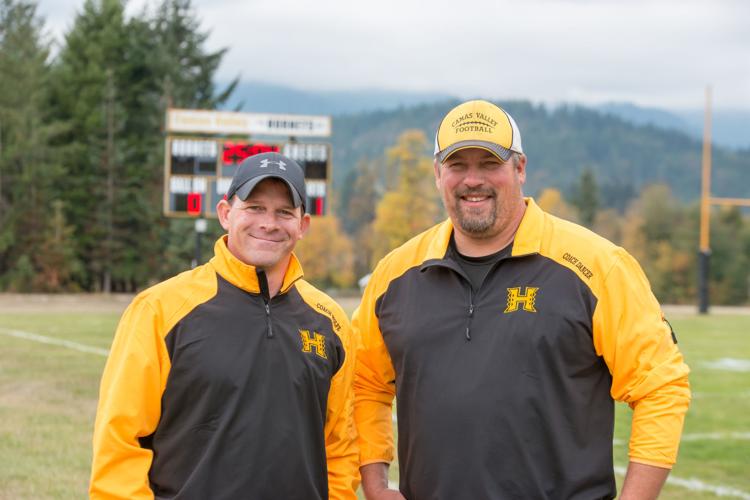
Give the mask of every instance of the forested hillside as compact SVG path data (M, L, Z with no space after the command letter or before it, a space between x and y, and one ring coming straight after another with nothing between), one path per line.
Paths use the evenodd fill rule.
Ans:
M621 209L647 185L657 183L668 184L676 196L683 201L693 201L700 195L702 143L684 133L654 127L633 125L613 116L582 107L569 106L551 109L524 101L497 102L510 112L516 120L521 131L524 150L529 158L527 192L535 195L545 188L552 187L568 193L584 169L590 170L597 176L605 205ZM383 112L374 112L334 117L334 182L340 188L360 158L376 159L406 129L419 129L432 139L440 118L459 101L445 101L437 103ZM713 147L713 192L716 196L737 197L750 197L750 150L736 151ZM425 152L430 155L431 143Z

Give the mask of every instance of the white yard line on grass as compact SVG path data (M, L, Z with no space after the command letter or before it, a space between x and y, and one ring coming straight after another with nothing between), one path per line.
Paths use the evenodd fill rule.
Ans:
M692 441L717 440L750 440L750 432L713 432L711 433L695 433L683 434L681 437L681 442ZM617 446L626 444L626 441L619 439L614 439L613 444Z
M718 370L738 372L750 372L750 360L733 358L721 358L717 360L709 362L703 362L702 365L709 368Z
M692 478L688 479L677 477L670 475L667 479L668 484L684 488L696 492L709 492L718 496L738 498L745 500L750 500L750 493L731 487L722 485L714 485L708 484L698 479ZM615 473L624 477L626 472L626 467L616 466L614 468ZM389 488L398 490L398 483L393 481L389 481Z
M714 432L712 433L700 433L686 434L682 436L681 441L690 441L713 440L750 440L750 432Z
M750 397L750 391L740 391L742 392L722 393L693 392L691 395L691 399L702 399L709 398L713 399L718 398L745 398Z
M670 475L667 480L668 484L684 488L691 491L702 492L709 492L718 496L740 498L744 500L750 500L750 493L729 486L708 484L698 479L692 478L687 479ZM686 434L682 436L682 441L719 440L745 440L750 439L750 432L727 432L721 433L717 432L715 433L700 433ZM626 468L621 466L614 466L615 473L621 476L625 476ZM623 440L617 439L613 439L613 445L622 445L626 443ZM389 481L389 487L393 489L398 489L398 482ZM398 422L395 413L392 418L393 422ZM395 459L393 463L396 467L399 460Z
M667 479L667 484L681 487L691 491L702 492L709 492L718 496L740 498L744 500L750 500L750 493L748 493L732 487L721 485L713 485L705 483L698 479L692 478L688 479L677 477L670 475ZM619 466L615 466L615 473L624 477L627 468Z
M75 342L45 336L34 333L17 330L8 329L0 327L0 334L8 335L13 337L51 345L56 345L83 352L100 355L105 357L109 354L108 350L95 347L89 346Z

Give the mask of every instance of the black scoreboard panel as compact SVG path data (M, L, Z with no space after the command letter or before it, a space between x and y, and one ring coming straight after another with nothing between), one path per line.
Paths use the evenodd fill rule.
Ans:
M328 145L324 144L292 143L283 144L282 154L296 161L301 165L305 173L306 179L328 179L328 174L329 152Z
M170 153L171 161L171 173L177 175L215 175L216 171L217 141L207 140L173 139L171 143Z
M215 195L215 176L197 176L173 175L169 177L166 189L167 194L165 206L165 213L168 209L168 215L203 216L215 216L215 206L220 198Z
M304 170L307 184L306 209L312 215L324 215L327 211L327 200L330 164L330 145L318 143L277 143L207 138L168 137L166 143L164 205L164 215L178 217L216 217L215 208L219 200L225 195L238 164L250 155L273 151L279 152L297 161Z
M327 190L329 175L330 153L328 144L286 143L282 149L282 154L296 161L303 169L305 173L307 194L305 205L306 211L312 215L325 215L327 211Z

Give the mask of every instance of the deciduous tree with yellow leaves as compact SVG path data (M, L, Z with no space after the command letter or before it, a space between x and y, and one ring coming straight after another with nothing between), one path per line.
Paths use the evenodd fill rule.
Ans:
M307 234L297 245L295 251L303 265L306 279L313 282L320 287L349 288L353 286L355 278L353 264L353 247L351 241L342 230L338 219L332 215L314 218Z
M437 191L435 186L433 170L433 159L427 154L428 142L424 132L417 130L406 130L398 139L396 145L389 149L386 154L387 174L398 182L386 182L394 188L385 193L376 208L376 216L373 226L373 264L394 248L436 223L442 213Z
M545 211L561 218L571 221L577 221L576 212L565 200L560 191L554 188L547 188L540 193L537 199L538 205Z

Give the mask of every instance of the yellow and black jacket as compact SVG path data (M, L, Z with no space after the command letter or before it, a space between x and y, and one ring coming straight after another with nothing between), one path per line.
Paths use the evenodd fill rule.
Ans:
M689 403L688 369L640 267L628 253L586 229L545 213L529 198L509 256L497 262L479 289L474 292L460 266L446 253L453 228L448 220L422 233L388 255L376 266L352 323L359 341L355 388L355 418L359 434L361 465L393 460L392 401L397 396L400 489L408 499L595 499L615 497L612 450L615 400L628 402L633 409L630 460L667 468L675 461L685 413Z
M354 499L358 479L357 449L352 412L352 385L355 355L349 322L339 305L303 280L300 263L292 256L280 293L269 300L264 272L238 261L226 248L225 237L217 241L211 262L156 285L137 296L121 319L103 375L94 434L94 449L90 493L92 498L269 499Z

